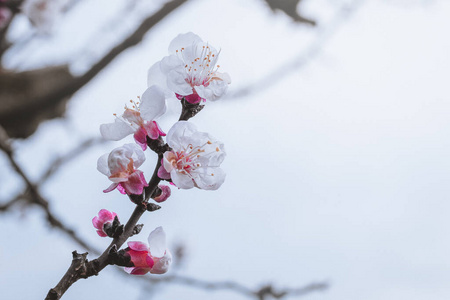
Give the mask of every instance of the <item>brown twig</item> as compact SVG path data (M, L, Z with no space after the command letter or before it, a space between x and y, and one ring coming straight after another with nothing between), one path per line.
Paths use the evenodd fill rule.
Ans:
M70 286L81 278L87 278L96 275L110 263L109 257L112 250L120 249L127 239L134 234L136 225L140 218L147 209L147 201L156 188L160 180L157 174L162 156L162 154L159 154L159 158L152 177L149 182L149 186L145 190L142 201L141 203L136 205L135 209L125 226L122 234L114 238L110 245L106 249L98 258L92 261L88 261L85 256L81 259L79 254L75 255L75 254L71 265L57 286L51 289L47 295L46 300L55 300L60 299ZM138 199L130 197L130 198L134 203Z

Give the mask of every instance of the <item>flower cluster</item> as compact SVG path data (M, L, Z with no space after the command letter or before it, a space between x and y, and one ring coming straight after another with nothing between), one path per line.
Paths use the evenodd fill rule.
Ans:
M169 55L153 65L149 70L148 75L148 85L157 84L175 93L176 97L181 100L183 98L190 103L195 104L201 101L211 100L212 101L217 100L225 94L228 86L231 82L230 76L226 73L222 73L217 70L221 67L217 64L220 52L207 43L203 42L199 36L190 32L185 34L178 35L169 45Z
M159 204L165 201L171 196L171 188L166 185L157 185L161 181L165 180L179 189L190 189L194 187L205 190L217 190L225 181L225 174L220 166L226 155L223 143L208 133L197 130L196 126L187 120L200 111L205 101L214 101L224 96L231 81L228 74L219 72L218 60L220 52L193 33L179 34L169 45L169 55L149 68L148 75L148 87L137 101L131 101L130 107L125 106L124 111L120 116L115 115L114 122L100 125L101 136L108 140L119 141L133 134L135 143L125 144L100 157L97 162L97 169L113 183L103 191L107 193L117 189L120 193L125 194L135 203L150 211L161 208L157 205L148 203L150 197ZM160 274L167 272L172 259L170 252L166 247L165 234L161 226L149 234L148 244L136 241L128 243L122 263L128 273L135 275L142 275L147 273ZM92 220L99 236L116 237L123 233L123 226L119 222L116 214L104 209ZM166 113L166 101L179 101L182 106L182 117L168 131L167 136L157 121ZM147 149L154 151L158 156L156 168L150 181L145 180L144 173L139 168L143 166ZM139 232L142 225L133 232Z

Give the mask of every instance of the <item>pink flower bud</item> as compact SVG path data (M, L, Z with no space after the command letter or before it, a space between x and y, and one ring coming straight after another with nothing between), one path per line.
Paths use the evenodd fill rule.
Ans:
M98 235L102 237L106 237L107 235L105 231L104 230L104 225L108 223L112 224L112 223L117 215L116 213L112 212L109 211L105 209L101 209L98 214L98 218L96 215L92 220L93 225L97 230Z
M161 189L161 193L160 195L153 198L156 202L160 203L165 201L169 198L171 194L171 190L169 186L163 185L159 185L160 191Z

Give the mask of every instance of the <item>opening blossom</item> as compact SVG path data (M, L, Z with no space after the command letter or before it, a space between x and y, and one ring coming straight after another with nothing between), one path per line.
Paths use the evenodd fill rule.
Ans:
M97 162L97 169L109 178L113 183L106 189L103 192L107 193L117 188L121 194L142 194L144 187L149 186L145 179L142 171L136 169L141 166L145 160L145 156L140 147L135 144L126 144L111 151L111 152L100 157Z
M110 140L118 141L131 134L134 133L134 139L142 148L145 151L147 147L147 136L151 139L155 140L162 136L166 135L160 128L155 119L163 115L166 110L165 96L163 90L157 86L151 86L143 93L140 103L135 103L132 108L125 107L125 111L121 118L117 117L114 123L104 124L100 125L100 131L103 138Z
M95 216L92 220L93 225L97 230L97 234L102 237L106 237L108 235L107 234L104 230L104 225L108 223L112 224L117 214L113 212L111 212L105 209L101 209L98 214L98 216Z
M158 171L158 176L163 179L171 179L176 186L183 189L189 189L195 187L207 190L216 190L221 186L225 179L225 172L219 167L226 155L223 143L218 141L207 133L197 131L196 127L191 123L186 121L179 121L170 129L167 138L167 142L173 150L165 152L163 156L162 165Z
M230 76L226 73L217 72L220 66L217 63L220 51L219 52L213 47L206 43L196 34L191 32L179 35L169 44L169 56L165 57L150 68L148 74L148 85L157 84L161 86L165 86L174 93L178 99L184 98L190 103L195 104L201 101L209 100L213 101L218 99L226 93L228 86L231 82Z
M158 227L151 232L148 238L148 245L144 243L136 241L127 243L128 245L126 252L131 258L131 263L132 261L135 267L125 267L125 272L135 275L143 275L149 272L155 274L165 274L169 268L172 261L172 256L170 252L166 247L166 236L162 227Z

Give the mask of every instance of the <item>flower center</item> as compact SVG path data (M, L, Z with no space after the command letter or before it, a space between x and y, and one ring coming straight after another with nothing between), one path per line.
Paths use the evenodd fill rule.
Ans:
M206 143L200 146L194 146L190 144L186 147L185 147L180 151L175 152L176 158L175 156L171 162L173 167L177 169L180 172L187 175L192 176L191 174L195 172L198 168L202 167L201 158L206 158L217 152L221 152L218 146L213 150L207 153L205 147L212 144L212 142L208 140ZM209 175L214 176L214 173Z
M126 123L130 123L133 128L136 127L135 129L140 128L138 127L143 127L145 123L141 116L140 117L139 101L130 100L131 106L132 107L125 106L124 108L125 110L122 116L118 117L116 113L112 114L118 119ZM137 98L140 99L139 95Z
M216 54L208 45L202 47L200 52L199 45L196 45L193 52L197 56L192 56L186 53L185 48L181 48L180 50L176 50L177 55L185 64L184 68L187 75L185 79L192 87L201 85L208 86L211 80L220 79L220 78L214 76L220 67L219 65L216 65L220 52Z

